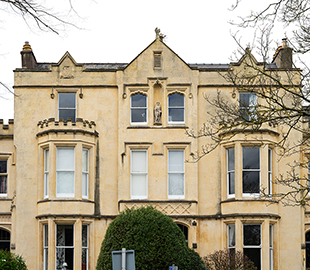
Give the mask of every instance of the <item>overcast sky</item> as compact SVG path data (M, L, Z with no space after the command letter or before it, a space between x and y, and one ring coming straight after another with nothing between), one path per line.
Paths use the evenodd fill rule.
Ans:
M187 1L161 0L152 1L140 0L95 0L71 0L79 18L72 13L65 13L67 0L44 0L48 4L53 4L55 11L61 11L61 15L77 24L79 28L68 27L58 35L50 32L41 31L33 24L27 25L23 19L8 10L0 9L0 82L12 87L14 83L13 69L21 67L21 59L20 52L25 41L29 41L38 62L58 62L67 50L78 63L102 63L113 62L128 63L134 58L155 39L154 28L159 27L166 36L165 43L187 63L228 63L238 47L230 33L239 30L228 22L232 20L237 20L238 16L246 15L253 9L261 8L268 0L254 1L243 1L243 5L236 11L229 10L236 0L222 0L218 1L198 0ZM0 119L7 120L14 117L13 112L13 95L5 92L4 87L0 87ZM253 29L239 31L243 47L253 43ZM273 35L274 42L280 42L285 35L285 29L279 28ZM258 55L253 54L260 60Z

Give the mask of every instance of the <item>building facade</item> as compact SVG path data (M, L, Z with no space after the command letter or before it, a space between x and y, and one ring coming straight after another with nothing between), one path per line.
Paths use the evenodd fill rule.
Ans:
M246 54L237 63L223 64L188 64L167 46L157 31L156 39L130 63L109 64L77 63L67 51L57 63L38 63L30 46L27 42L21 51L22 67L15 70L15 119L0 128L0 246L25 257L29 270L42 269L71 269L94 270L105 232L111 221L124 209L151 205L171 217L183 231L189 246L203 256L220 249L232 249L241 250L254 260L259 269L305 269L307 240L306 235L310 227L310 214L302 207L285 207L271 199L260 198L260 187L266 187L271 194L283 188L274 184L272 180L288 171L287 163L304 158L301 151L283 159L277 160L277 143L280 139L278 127L266 127L258 132L239 132L232 140L223 142L213 151L198 162L185 162L210 139L204 137L197 139L190 138L184 131L188 128L198 130L208 119L209 106L204 99L205 95L216 96L218 89L233 102L243 99L252 102L256 98L245 92L237 93L232 84L228 83L222 75L231 70L245 70ZM293 67L282 64L281 47L273 62L267 68L276 70L284 76ZM301 139L302 134L293 131L289 139L293 141Z

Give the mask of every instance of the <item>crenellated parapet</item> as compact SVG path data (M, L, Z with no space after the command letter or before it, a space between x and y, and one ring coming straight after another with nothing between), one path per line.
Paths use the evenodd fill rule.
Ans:
M98 137L100 135L99 134L96 130L96 125L94 121L85 120L81 118L77 118L75 122L72 122L71 118L65 121L64 121L61 117L59 121L56 121L55 118L48 118L50 119L45 119L37 123L37 132L36 136L39 137L52 133L56 134L61 133L68 134L66 133L71 133L75 134L79 133L91 135Z
M0 139L9 139L13 138L14 130L14 121L13 119L9 119L8 124L4 124L4 123L3 119L0 119Z

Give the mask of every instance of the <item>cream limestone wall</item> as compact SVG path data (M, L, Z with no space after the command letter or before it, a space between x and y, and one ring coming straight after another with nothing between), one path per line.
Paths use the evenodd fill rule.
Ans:
M245 132L222 144L198 162L185 162L185 190L183 198L171 199L168 195L168 151L175 149L184 150L185 161L191 161L191 156L211 141L206 138L192 139L185 134L186 127L196 130L209 120L207 112L214 109L205 101L204 96L215 97L219 89L225 98L237 103L239 98L232 96L234 89L223 77L228 68L194 68L187 64L159 39L155 40L128 65L78 64L68 52L56 63L39 64L34 68L15 69L15 109L14 138L0 139L0 159L4 151L10 164L9 173L10 182L7 201L0 198L0 226L12 231L11 243L15 246L14 252L23 255L30 270L44 269L44 249L48 251L48 269L56 269L56 237L57 225L74 225L74 269L82 269L82 225L88 225L88 270L94 270L106 229L114 218L125 209L151 205L173 218L175 222L188 228L188 244L204 256L216 250L227 248L227 224L235 224L236 249L243 250L243 224L259 224L261 229L261 270L269 270L269 226L273 225L273 269L304 269L304 251L300 248L304 241L304 209L297 207L293 208L258 197L244 197L242 193L242 146L260 146L261 165L260 170L262 188L268 186L268 147L273 150L273 178L288 171L287 163L302 159L299 153L280 160L276 159L277 149L275 145L280 139L281 127L264 127L264 132ZM57 197L56 177L57 147L74 147L74 197ZM131 199L131 150L145 150L147 154L147 197L142 199ZM59 121L58 112L59 93L76 93L76 121ZM139 125L131 123L131 96L138 93L147 95L147 123ZM171 124L168 118L168 96L175 93L184 95L185 123ZM232 199L227 197L227 148L235 147L235 195ZM89 194L87 198L82 197L82 149L89 149ZM49 149L49 171L48 196L44 196L44 149ZM161 123L154 123L154 108L158 101L162 108ZM154 68L154 52L161 54L161 68ZM1 213L11 213L6 227L1 222ZM44 248L44 225L48 225L48 246ZM301 139L301 133L293 132L289 139L293 142ZM241 69L244 58L229 66L234 69ZM15 189L16 195L13 212L9 211ZM278 191L284 187L274 185L273 190ZM0 128L0 135L6 132ZM13 134L11 125L9 131Z

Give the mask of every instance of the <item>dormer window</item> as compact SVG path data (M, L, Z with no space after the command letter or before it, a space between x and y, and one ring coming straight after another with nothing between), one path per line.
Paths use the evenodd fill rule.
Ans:
M162 56L161 52L154 52L154 69L161 69L162 67Z

